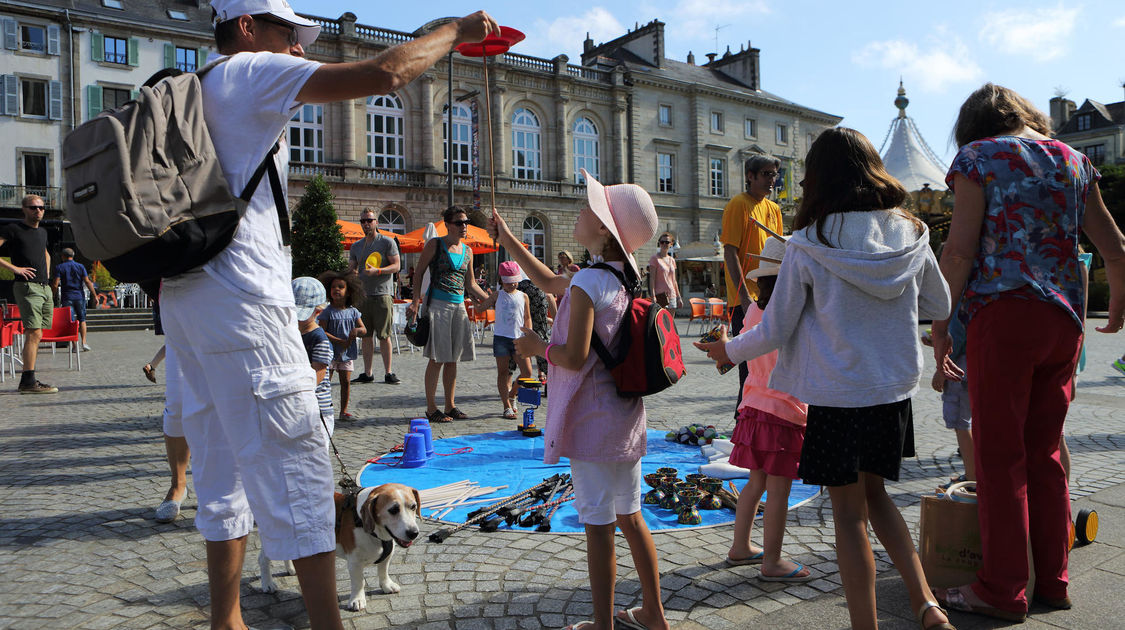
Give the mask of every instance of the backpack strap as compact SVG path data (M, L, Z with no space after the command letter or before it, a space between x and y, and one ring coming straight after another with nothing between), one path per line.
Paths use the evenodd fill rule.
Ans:
M623 362L631 344L631 337L625 335L618 349L620 358L614 357L601 340L595 329L591 335L591 346L608 369L613 369ZM634 297L633 292L623 273L615 268L603 262L599 262L588 268L609 271L619 280L629 296L630 304L626 309L618 329L617 336L621 337L621 332L624 328Z
M249 203L264 175L268 172L276 210L281 231L282 245L289 245L291 229L286 198L280 182L280 177L273 157L280 150L280 139L268 152L239 196L244 202Z

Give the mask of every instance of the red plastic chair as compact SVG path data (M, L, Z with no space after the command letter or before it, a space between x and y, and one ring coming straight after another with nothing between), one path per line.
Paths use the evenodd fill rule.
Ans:
M6 321L20 320L21 317L19 308L17 304L8 303L4 305L3 318Z
M14 326L6 324L0 326L0 384L6 380L6 373L10 372L13 378L15 377L15 341Z
M685 329L685 335L690 335L690 327L692 322L700 319L700 329L702 330L704 324L709 320L706 301L701 298L689 298L690 312L688 325Z
M41 339L41 343L52 343L52 355L55 355L55 342L68 342L68 369L73 369L76 361L78 370L81 370L81 358L79 343L79 323L72 318L73 313L69 307L60 307L53 310L52 326L49 330L45 330Z
M708 308L708 320L716 324L725 324L729 326L729 318L726 309L726 302L718 298L708 298L707 302Z

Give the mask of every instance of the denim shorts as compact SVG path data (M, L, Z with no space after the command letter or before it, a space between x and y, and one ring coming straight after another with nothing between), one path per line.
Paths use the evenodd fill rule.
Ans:
M494 335L493 340L493 357L503 357L516 356L516 352L514 344L514 339L509 337Z
M70 307L74 314L75 321L82 322L86 322L86 300L83 298L77 298L75 299L65 299L61 300L60 307Z

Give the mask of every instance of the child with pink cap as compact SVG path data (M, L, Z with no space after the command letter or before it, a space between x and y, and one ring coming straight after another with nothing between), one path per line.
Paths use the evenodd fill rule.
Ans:
M549 343L545 343L526 326L514 345L521 356L544 356L551 365L551 386L544 438L544 462L551 465L566 456L570 461L576 508L585 529L594 620L575 623L567 629L612 630L615 621L630 628L662 630L669 628L662 604L656 552L653 539L641 514L641 458L646 452L645 410L643 399L618 396L612 375L590 346L594 334L611 347L640 275L633 253L648 242L657 230L657 216L652 200L642 188L634 184L602 185L582 170L587 187L587 205L581 210L574 228L573 238L590 252L596 266L580 270L571 277L554 272L525 249L494 208L492 226L497 240L521 265L533 282L545 291L562 296ZM631 551L642 592L642 605L613 614L616 570L615 531L620 528Z
M496 360L498 393L504 406L503 415L504 419L517 419L517 414L512 401L517 393L517 386L512 382L509 367L509 357L515 357L519 370L519 378L531 378L531 357L518 357L515 350L514 341L531 322L530 303L527 295L516 289L523 276L520 266L514 261L504 261L498 267L502 290L493 293L476 308L483 310L495 306L495 317L493 341L493 355Z

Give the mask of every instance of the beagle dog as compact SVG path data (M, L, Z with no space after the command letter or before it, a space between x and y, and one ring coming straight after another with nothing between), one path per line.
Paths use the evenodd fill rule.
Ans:
M408 549L418 537L421 500L417 489L396 483L390 483L362 489L355 495L335 493L337 556L346 560L350 578L351 592L345 608L351 612L366 608L364 568L373 563L378 567L379 585L383 593L397 593L402 589L389 575L389 564L395 545ZM278 588L270 575L269 559L260 552L261 591L274 593ZM292 575L292 563L287 561L286 568Z

